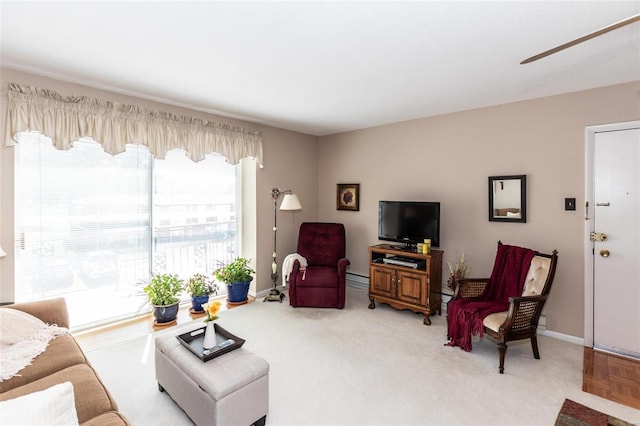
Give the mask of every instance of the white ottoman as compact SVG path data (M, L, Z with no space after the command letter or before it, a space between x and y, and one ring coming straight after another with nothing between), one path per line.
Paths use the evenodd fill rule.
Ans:
M155 338L155 365L156 377L160 391L166 391L197 426L207 425L234 426L264 425L268 411L268 375L269 365L265 360L242 348L237 349L206 362L202 361L180 343L175 336L189 329L168 334Z

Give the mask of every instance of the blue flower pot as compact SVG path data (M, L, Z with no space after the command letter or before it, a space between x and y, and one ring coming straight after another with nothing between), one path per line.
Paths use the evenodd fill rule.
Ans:
M192 308L194 312L203 312L204 310L202 306L202 305L207 303L209 300L209 295L206 295L202 296L198 296L192 297Z
M176 304L163 306L159 305L153 305L153 314L158 324L168 323L171 322L177 318L179 307L179 303L174 303Z
M250 277L248 281L244 282L240 282L232 283L227 285L227 298L228 302L233 303L239 303L247 301L250 284L254 277Z

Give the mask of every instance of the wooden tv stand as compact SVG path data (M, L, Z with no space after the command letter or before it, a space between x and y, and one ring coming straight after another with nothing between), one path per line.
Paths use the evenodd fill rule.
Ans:
M430 254L418 253L406 250L387 244L380 244L369 247L369 264L370 268L369 283L369 309L375 309L375 301L387 304L396 309L407 309L417 313L424 313L424 325L431 325L430 314L437 312L441 316L442 261L444 252L440 250L431 250ZM418 262L417 268L387 263L382 261L394 257L399 257Z

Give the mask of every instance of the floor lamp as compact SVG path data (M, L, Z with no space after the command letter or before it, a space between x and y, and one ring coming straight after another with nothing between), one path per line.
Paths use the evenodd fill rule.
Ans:
M273 249L271 269L271 277L273 286L268 295L264 298L263 302L270 301L277 301L281 302L286 296L277 289L278 276L277 251L277 202L281 195L284 196L279 210L287 210L291 211L303 209L297 196L290 190L286 190L282 191L277 188L273 188L271 191L271 195L273 199L274 213L273 240Z

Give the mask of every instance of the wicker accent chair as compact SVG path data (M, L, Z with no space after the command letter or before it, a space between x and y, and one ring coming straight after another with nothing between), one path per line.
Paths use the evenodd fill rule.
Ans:
M537 253L533 258L526 276L521 297L509 297L509 307L508 311L494 313L485 317L483 321L483 332L497 341L499 354L499 373L504 374L504 364L507 346L506 342L525 339L530 339L533 353L535 359L540 359L539 351L537 343L537 330L538 322L552 285L557 263L557 249L550 254ZM453 296L451 300L481 296L490 278L469 278L459 280ZM502 244L499 240L498 245Z

